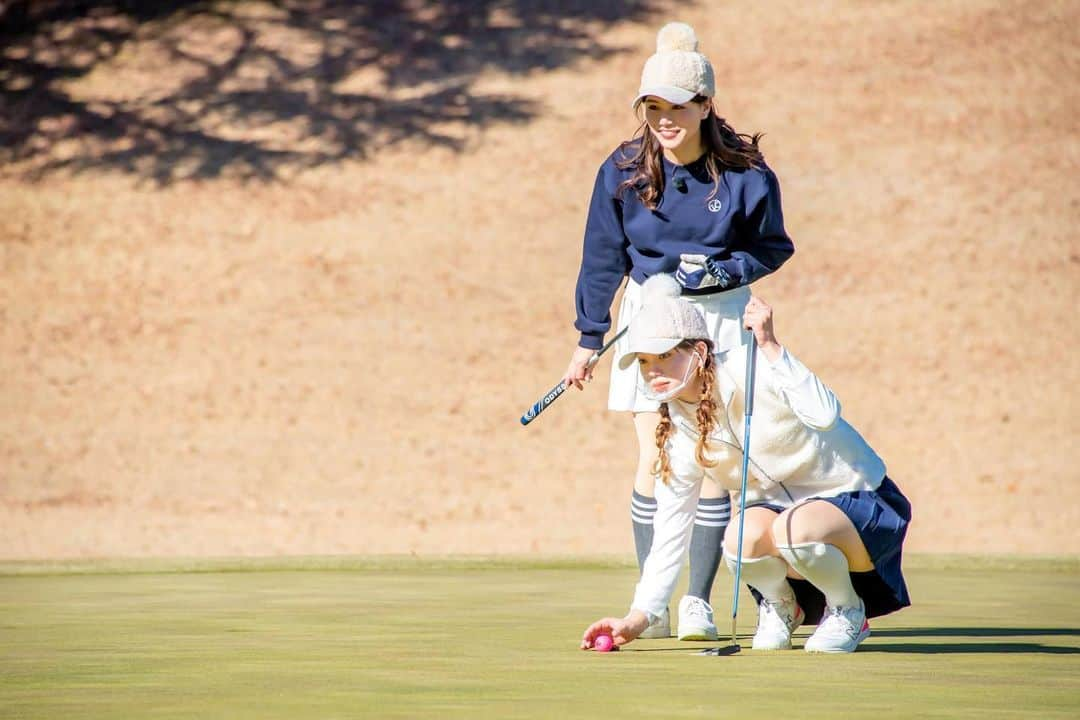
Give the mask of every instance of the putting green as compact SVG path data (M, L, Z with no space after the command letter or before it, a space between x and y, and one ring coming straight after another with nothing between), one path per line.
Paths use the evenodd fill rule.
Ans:
M696 651L715 644L664 640L640 641L609 655L576 650L583 626L600 615L624 613L636 579L636 569L622 562L494 559L325 559L0 565L0 717L9 718L449 718L703 717L894 718L1073 718L1080 715L1080 559L1040 560L915 557L906 566L914 607L872 622L873 634L854 656L810 656L800 650L703 658ZM722 634L730 624L730 577L721 571L713 599ZM740 633L746 645L755 620L748 593L740 601Z

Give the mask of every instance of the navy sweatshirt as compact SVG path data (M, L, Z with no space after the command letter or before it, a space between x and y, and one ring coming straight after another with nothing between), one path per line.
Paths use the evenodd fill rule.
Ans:
M778 269L794 253L794 245L784 229L779 184L769 168L723 171L716 196L707 200L714 187L705 167L704 157L683 167L663 159L665 183L661 202L654 211L645 207L632 189L616 197L617 186L634 174L633 169L619 170L614 161L624 153L618 149L604 161L597 174L586 222L582 262L576 289L577 330L581 333L579 346L597 350L611 325L610 307L624 276L629 275L638 283L657 273L675 273L682 254L702 254L713 258L732 278L728 289L746 285Z

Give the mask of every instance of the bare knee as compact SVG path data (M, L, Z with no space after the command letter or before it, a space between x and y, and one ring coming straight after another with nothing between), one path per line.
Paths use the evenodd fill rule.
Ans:
M787 545L814 542L822 542L829 543L834 536L850 527L850 523L839 510L829 503L821 501L812 501L789 508L776 517L772 524L771 531L777 543L781 545Z
M790 508L776 517L771 526L771 531L775 540L778 545L788 545L820 541L820 528L814 525L804 513L792 512L797 508Z
M822 543L836 546L846 555L853 570L862 571L873 568L872 562L853 524L841 510L832 504L824 501L812 501L788 509L775 518L770 529L777 545L788 546L810 543Z
M714 499L727 497L728 492L725 488L715 481L706 476L702 482L700 497L704 499Z
M752 508L747 510L744 523L742 549L742 558L753 558L776 554L775 544L772 533L772 523L776 513L762 508ZM725 551L728 555L734 557L738 556L738 532L739 520L737 514L731 520L726 530L723 543Z
M657 454L654 449L651 453L648 448L642 448L642 452L639 454L638 463L635 474L634 484L634 488L638 493L648 497L653 497L655 494L655 485L657 478L655 473L657 458Z

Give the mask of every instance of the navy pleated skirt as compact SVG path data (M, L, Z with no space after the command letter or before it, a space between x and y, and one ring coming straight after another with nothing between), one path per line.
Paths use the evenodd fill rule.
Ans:
M885 477L877 490L845 493L834 497L818 498L836 506L852 521L874 565L873 571L851 573L851 579L857 593L864 603L868 617L875 617L891 613L911 604L901 565L903 543L911 517L911 507L908 500L890 478ZM824 595L808 581L789 578L799 604L806 615L805 624L816 625L823 615L826 606ZM761 595L751 587L752 594L760 603ZM778 512L784 509L767 504L763 505Z

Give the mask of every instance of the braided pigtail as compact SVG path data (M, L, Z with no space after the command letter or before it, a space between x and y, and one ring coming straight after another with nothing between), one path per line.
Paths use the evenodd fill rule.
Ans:
M667 441L673 431L673 427L667 403L661 403L659 407L660 420L657 426L655 433L658 455L653 467L653 474L658 476L665 485L669 485L670 473L670 458L667 451Z
M696 412L697 428L699 434L695 455L697 462L703 467L715 467L719 460L709 460L706 456L708 449L708 437L717 425L717 403L713 391L715 384L714 359L711 340L702 340L684 340L678 347L693 350L699 341L705 344L704 359L695 372L701 379L701 395ZM656 427L655 436L658 455L652 469L654 475L658 476L665 485L669 484L671 470L667 442L674 429L667 402L659 404L660 419Z
M706 457L709 436L717 424L717 402L713 391L715 382L714 357L710 347L705 356L705 363L697 370L702 378L702 387L700 399L696 412L697 427L699 435L695 456L699 464L703 467L713 467L718 464L718 460L710 460Z

